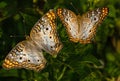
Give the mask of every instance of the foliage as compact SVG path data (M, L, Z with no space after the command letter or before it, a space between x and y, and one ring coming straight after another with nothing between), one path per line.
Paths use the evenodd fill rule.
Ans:
M120 79L120 8L119 10L120 1L118 0L3 0L1 1L0 2L0 55L1 53L0 62L0 80L19 81L119 81ZM19 42L25 39L25 34L29 35L29 33L32 27L35 23L41 17L50 9L55 9L59 7L61 7L69 9L73 11L77 14L82 14L90 10L100 7L104 7L105 6L109 8L109 14L107 17L99 27L96 35L94 39L94 43L90 44L83 45L79 43L76 43L70 42L66 34L65 28L64 27L59 20L56 20L58 33L62 42L63 42L64 47L60 52L56 58L53 58L51 55L44 53L44 55L48 62L47 63L46 67L40 72L35 72L30 70L22 69L15 69L9 70L9 71L2 68L2 63L5 57L12 48Z

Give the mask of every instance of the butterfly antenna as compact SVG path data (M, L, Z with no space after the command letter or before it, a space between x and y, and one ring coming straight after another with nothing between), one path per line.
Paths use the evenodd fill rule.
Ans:
M19 12L20 16L21 16L23 25L24 31L24 36L27 37L26 28L25 24L26 26L25 18L22 13L23 12Z
M74 6L72 2L70 2L71 6L74 8L77 13L79 13L78 9Z
M10 37L23 37L27 37L25 25L25 20L24 16L23 16L22 12L19 11L19 15L20 15L22 19L22 23L24 24L23 26L24 28L23 32L24 30L24 36L23 35L21 36L22 35L15 36L17 35L10 35Z

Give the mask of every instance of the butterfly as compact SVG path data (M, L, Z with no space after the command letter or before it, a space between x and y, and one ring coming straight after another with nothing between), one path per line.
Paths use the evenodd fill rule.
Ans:
M45 66L46 64L46 60L43 55L43 50L52 55L57 55L60 50L61 50L63 46L60 40L59 40L57 32L56 27L55 21L56 17L55 11L51 9L51 10L47 12L43 17L42 15L42 18L38 20L36 24L35 24L31 30L30 35L27 39L23 41L18 43L8 54L5 59L2 66L4 66L2 67L6 69L19 68L23 68L31 70L38 71L42 70Z
M76 15L75 13L70 10L62 8L58 8L56 12L57 12L58 17L59 17L63 24L66 28L66 30L68 34L70 40L74 42L79 42L83 44L91 43L91 42L94 37L96 33L96 31L98 26L108 14L108 10L109 11L107 7L103 7L105 8L98 8L94 10L90 11L89 11L81 16L80 15Z

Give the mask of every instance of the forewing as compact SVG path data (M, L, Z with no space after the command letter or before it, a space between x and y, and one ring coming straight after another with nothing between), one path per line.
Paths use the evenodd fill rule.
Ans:
M55 21L56 17L54 10L51 10L48 12L39 20L38 21L34 26L31 31L30 36L34 42L38 45L39 45L40 49L41 48L52 55L57 54L62 48L62 43L61 43L57 34L56 25Z
M78 30L79 28L77 17L74 12L71 11L67 9L58 8L57 10L57 14L65 27L66 27L66 30L71 41L76 42L80 41L79 40Z
M82 18L79 18L79 15L78 18L80 25L80 30L79 35L80 39L80 43L86 43L84 44L89 43L91 43L91 41L96 33L96 30L98 26L108 14L108 8L97 8L96 10L90 11L85 14L83 14Z

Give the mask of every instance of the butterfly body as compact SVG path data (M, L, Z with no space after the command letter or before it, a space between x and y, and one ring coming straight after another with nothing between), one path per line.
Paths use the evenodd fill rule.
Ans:
M108 8L97 8L96 10L90 11L86 13L81 16L80 15L76 15L75 13L70 10L66 9L58 8L57 10L57 14L66 28L68 35L71 41L75 42L79 42L84 44L88 43L92 43L91 42L93 38L96 33L97 26L100 24L107 15L108 13Z
M41 50L43 50L52 55L57 55L58 53L62 48L62 44L59 39L57 35L57 33L55 21L56 16L54 10L51 10L48 12L40 19L38 21L33 27L30 33L30 35L27 39L23 41L18 43L8 54L5 59L3 63L3 67L6 69L21 68L29 69L31 70L38 71L42 70L45 66L46 64L46 60L43 55L43 51Z

